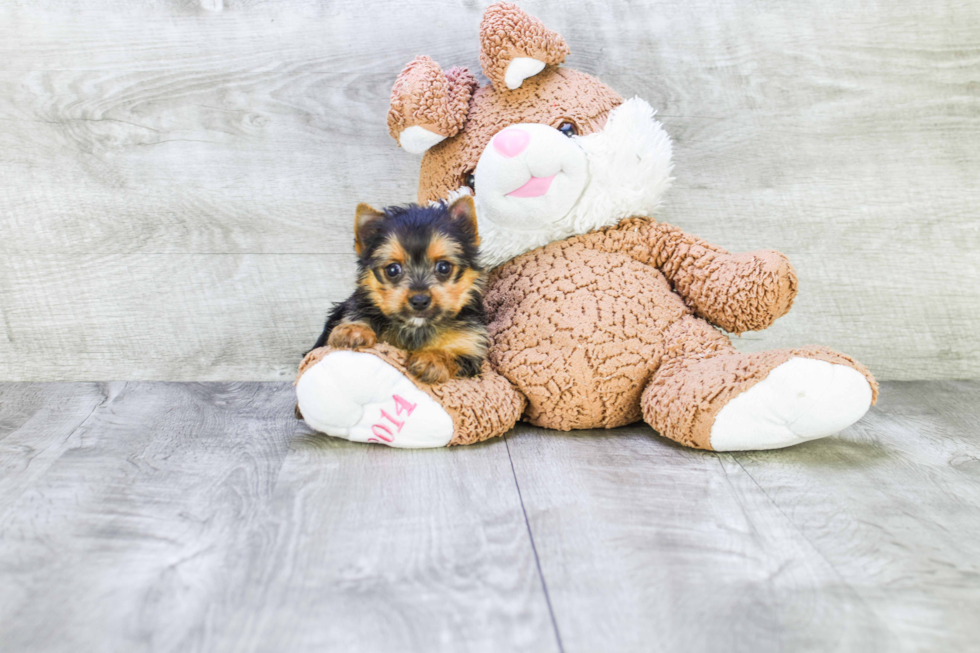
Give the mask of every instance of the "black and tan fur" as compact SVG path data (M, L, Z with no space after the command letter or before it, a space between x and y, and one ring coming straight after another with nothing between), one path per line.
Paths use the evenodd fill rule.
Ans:
M483 298L484 274L478 260L478 236L473 198L464 196L450 205L389 207L380 212L363 203L357 207L355 223L355 249L358 256L358 281L354 294L333 309L314 348L325 346L348 349L369 347L381 341L409 352L407 369L423 383L440 383L455 377L470 377L478 375L488 346Z

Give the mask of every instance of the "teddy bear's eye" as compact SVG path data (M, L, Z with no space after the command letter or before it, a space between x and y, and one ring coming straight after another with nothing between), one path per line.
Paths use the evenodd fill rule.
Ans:
M464 178L464 185L470 188L475 193L475 177L473 171L469 171Z
M569 121L563 121L558 127L558 131L568 137L574 136L578 134L578 130L575 124Z

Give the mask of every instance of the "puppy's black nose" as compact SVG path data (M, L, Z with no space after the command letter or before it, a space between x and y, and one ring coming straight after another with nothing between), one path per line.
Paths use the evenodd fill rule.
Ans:
M414 310L421 311L429 307L431 300L430 296L421 294L417 294L410 297L409 302Z

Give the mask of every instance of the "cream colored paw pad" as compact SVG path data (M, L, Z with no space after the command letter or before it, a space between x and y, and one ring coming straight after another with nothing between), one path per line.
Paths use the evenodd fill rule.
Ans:
M329 354L303 374L296 386L297 400L305 421L311 428L329 435L357 442L373 442L399 448L441 447L447 445L453 434L453 420L440 405L394 367L372 354L349 351L337 351Z
M733 399L719 411L711 431L711 447L717 451L761 450L781 448L838 433L860 419L869 409L872 399L872 389L864 375L850 367L813 359L793 358L772 370L767 377Z

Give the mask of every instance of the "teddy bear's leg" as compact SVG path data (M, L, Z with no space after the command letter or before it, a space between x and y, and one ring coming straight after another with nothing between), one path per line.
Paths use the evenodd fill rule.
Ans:
M406 372L404 353L382 344L372 348L356 351L338 350L325 347L310 352L301 364L296 383L298 410L306 422L317 431L358 442L373 442L399 448L421 448L472 443L503 434L513 426L523 411L525 400L506 380L486 365L478 378L456 379L437 385L422 385Z
M853 359L825 347L816 346L739 354L722 334L698 318L686 317L677 323L668 334L665 358L641 397L644 419L663 435L688 446L719 451L772 449L785 447L837 433L861 418L876 398L877 384L868 371Z

